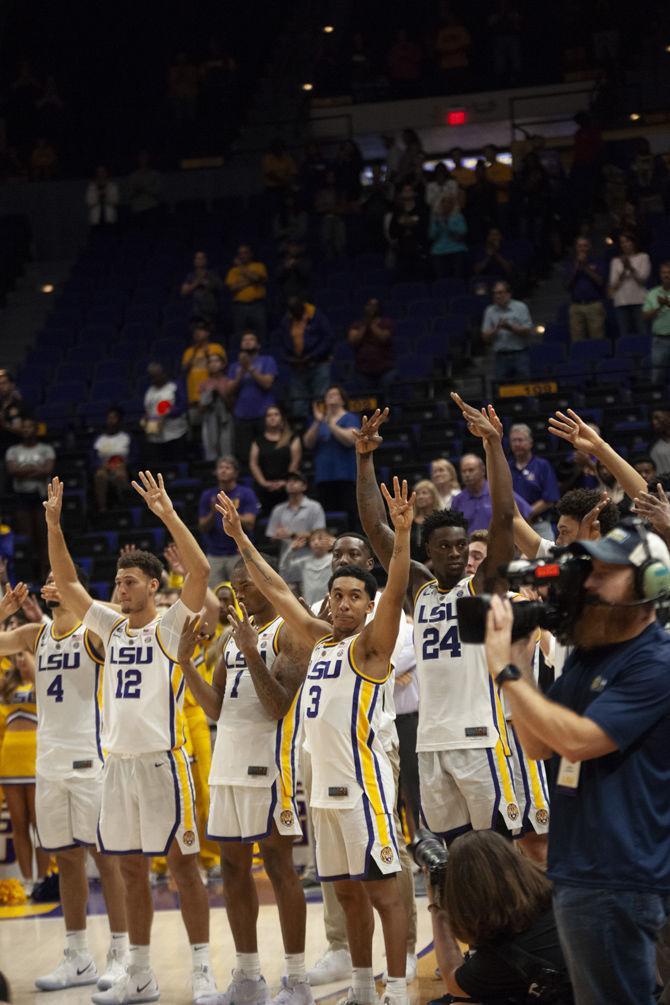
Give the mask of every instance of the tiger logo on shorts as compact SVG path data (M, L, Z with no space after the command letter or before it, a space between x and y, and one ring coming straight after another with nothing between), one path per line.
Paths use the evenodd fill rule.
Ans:
M549 819L549 814L547 810L543 808L541 808L536 811L536 820L539 825L544 826L548 825Z
M515 821L519 816L519 809L517 805L513 803L509 803L507 806L507 814L510 820Z
M292 826L294 817L292 810L283 810L280 815L280 822L285 826Z
M380 856L382 860L386 864L391 864L394 860L394 854L393 850L390 846L386 846L381 849Z
M192 846L195 841L195 834L193 830L188 830L184 832L183 839L184 844L188 847Z

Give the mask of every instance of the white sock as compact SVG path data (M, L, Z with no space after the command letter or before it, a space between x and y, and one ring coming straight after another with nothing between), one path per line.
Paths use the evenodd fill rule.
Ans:
M247 978L253 980L259 980L261 977L261 970L259 957L259 953L236 953L236 965L239 970L243 971Z
M127 957L129 953L129 940L127 932L118 932L120 933L110 932L110 952L112 952L123 957Z
M406 978L388 976L387 979L385 996L389 998L391 1002L405 1002L407 999L407 985Z
M285 954L285 958L288 980L294 982L306 982L305 952L297 954Z
M355 1001L359 1004L376 1002L377 998L373 972L372 968L353 967L352 973L353 975L352 981L353 995Z
M144 945L140 946L136 945L130 945L130 966L139 971L147 971L151 969L150 958L150 945Z
M66 948L80 954L89 954L87 936L87 932L85 929L80 931L66 931Z
M204 967L211 967L210 961L209 944L205 943L206 944L191 944L192 966L194 970Z

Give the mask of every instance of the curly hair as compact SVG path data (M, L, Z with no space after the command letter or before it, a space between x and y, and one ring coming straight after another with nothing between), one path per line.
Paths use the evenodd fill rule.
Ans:
M440 510L430 514L424 521L422 529L422 545L425 549L433 532L438 529L444 527L451 527L462 528L467 536L468 524L467 520L463 514L459 512L451 510Z
M580 523L602 498L602 492L597 489L573 489L562 496L557 505L559 515L571 517ZM618 524L620 519L619 508L610 500L599 515L599 519L601 535L604 536Z

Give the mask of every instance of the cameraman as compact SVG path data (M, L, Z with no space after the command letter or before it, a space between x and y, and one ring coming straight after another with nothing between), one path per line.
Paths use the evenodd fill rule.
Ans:
M562 674L545 698L535 686L528 665L523 665L522 646L511 646L512 608L508 601L493 596L487 617L486 648L489 672L511 708L515 726L528 756L542 760L553 756L556 781L552 794L548 874L554 884L554 907L560 936L578 1005L652 1005L655 980L655 941L670 909L670 636L657 624L654 598L670 591L670 553L659 537L629 521L599 540L573 544L574 553L591 559L570 641L575 645Z
M427 884L435 950L439 968L448 991L454 996L470 998L485 1005L510 1005L527 1002L529 989L534 986L536 1002L550 1001L555 1005L570 1005L574 1001L551 904L551 885L539 867L515 850L514 845L493 831L473 831L458 837L451 845L441 888ZM456 939L466 943L477 951L465 961Z

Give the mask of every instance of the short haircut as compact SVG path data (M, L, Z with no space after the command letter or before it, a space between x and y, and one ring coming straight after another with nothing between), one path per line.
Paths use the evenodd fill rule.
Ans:
M239 460L233 455L223 455L218 457L217 456L216 465L223 462L230 464L235 468L236 472L239 472L240 468Z
M346 538L352 538L358 540L368 552L370 558L374 558L374 553L371 545L368 539L363 535L357 532L344 531L336 536L333 545L333 551L339 540Z
M631 459L633 466L640 464L645 463L652 465L656 470L657 468L656 463L650 455L640 454Z
M331 382L326 389L324 396L332 389L337 389L340 394L342 398L343 405L346 409L348 407L349 397L347 390L345 389L343 385L335 382Z
M161 562L156 556L149 552L138 549L132 549L119 557L117 564L117 571L122 569L137 568L150 578L158 580L160 583L164 568Z
M602 492L597 489L573 489L562 496L557 505L559 515L571 517L581 523L584 518L602 498ZM601 535L604 536L619 523L620 517L618 507L610 500L600 513L599 520Z
M509 434L510 438L515 431L520 431L527 435L531 440L533 439L532 432L530 428L527 424L523 423L514 423L509 430Z
M493 285L493 292L496 286L503 286L507 292L511 292L511 286L509 282L503 279L496 279Z
M425 548L428 543L433 532L443 527L447 527L462 528L467 536L468 522L463 513L452 510L441 510L432 513L425 519L422 529L422 546Z
M345 565L336 570L331 576L328 582L328 591L331 591L336 580L343 577L350 577L359 580L364 584L364 588L371 600L374 600L378 589L377 581L371 572L367 571L356 565Z
M469 537L468 542L469 544L477 542L488 544L489 535L489 531L486 529L480 529L472 532Z
M231 570L231 581L233 575L243 567L246 572L246 563L241 557L233 566ZM277 571L277 565L275 559L268 555L260 552L261 556L274 571Z

